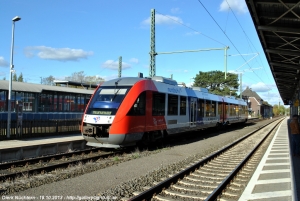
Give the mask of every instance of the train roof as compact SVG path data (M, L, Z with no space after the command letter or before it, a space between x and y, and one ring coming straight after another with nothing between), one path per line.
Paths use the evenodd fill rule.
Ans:
M93 94L94 90L80 89L76 88L64 87L54 86L38 84L21 82L12 81L12 91L30 92L37 93L42 93L42 91L48 91L67 92L72 93L89 94ZM0 89L3 90L9 90L9 81L7 80L0 80Z
M246 102L242 99L238 99L234 97L229 97L221 96L209 93L208 89L199 87L186 87L181 83L176 83L178 82L172 79L159 76L155 76L150 78L130 77L123 77L114 79L107 81L106 81L100 86L115 86L117 82L117 86L132 86L139 81L144 80L150 80L155 81L156 85L157 86L159 91L166 93L184 94L188 96L202 98L215 101L222 101L222 99L227 102L238 104L240 104ZM175 90L178 89L180 90Z
M101 84L101 86L115 86L117 82L118 87L119 86L131 86L135 84L137 82L141 80L145 80L145 78L133 77L120 77L122 78L118 78L106 81Z

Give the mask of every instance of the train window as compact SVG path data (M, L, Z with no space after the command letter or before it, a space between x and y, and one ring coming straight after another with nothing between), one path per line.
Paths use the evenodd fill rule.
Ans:
M211 100L206 100L205 108L206 116L206 117L210 117L211 115Z
M168 97L168 115L178 115L178 95L173 95L169 94Z
M186 115L186 97L180 96L180 115Z
M238 115L238 111L239 111L238 105L234 104L231 104L230 107L230 116L237 116Z
M222 102L218 102L218 115L222 115Z
M225 111L225 115L228 115L228 113L230 105L229 103L224 103L226 104Z
M128 113L128 116L141 116L145 115L146 105L146 92L142 92L138 97L136 100Z
M204 115L204 100L200 99L197 100L198 109L197 113L197 117L203 117Z
M114 88L108 89L104 88L101 90L99 90L97 98L97 101L105 101L114 102L118 102L118 103L122 101L127 91L127 89L125 88Z
M152 107L152 116L164 116L165 114L165 95L166 94L162 93L153 92Z
M211 103L211 109L210 116L215 117L216 115L216 103L217 102L213 101Z

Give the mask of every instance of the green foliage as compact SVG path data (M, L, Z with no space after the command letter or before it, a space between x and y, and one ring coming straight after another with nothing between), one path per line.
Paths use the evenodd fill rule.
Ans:
M205 88L206 88L210 91L208 92L219 95L228 95L237 96L236 90L237 92L238 90L239 85L238 80L238 75L230 73L227 73L226 78L225 80L225 73L221 71L215 71L203 72L199 71L199 75L198 73L195 78L195 82L193 86Z
M18 74L14 73L12 79L12 81L17 81L17 75Z
M17 81L19 82L23 82L23 77L22 72L19 76Z
M286 108L282 105L278 106L276 103L273 107L273 113L276 117L278 115L283 115L288 113L289 111L290 110Z

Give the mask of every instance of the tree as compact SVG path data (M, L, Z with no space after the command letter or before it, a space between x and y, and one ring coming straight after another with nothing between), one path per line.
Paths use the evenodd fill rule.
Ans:
M282 115L286 114L286 108L282 105L278 106L276 103L273 107L273 114L277 116L278 115Z
M84 81L85 76L84 71L79 71L81 72L76 72L72 73L72 75L68 77L65 77L65 80L69 81L82 82Z
M194 85L192 86L206 88L210 91L208 92L219 95L228 95L237 96L236 90L237 92L238 90L239 85L238 82L238 76L237 74L227 73L227 76L225 80L225 73L221 71L215 71L203 72L199 71L199 74L196 75Z
M84 82L86 83L93 84L98 84L105 81L104 80L104 79L98 76L87 76L84 78Z
M42 79L42 84L49 85L54 85L53 81L56 79L51 75L47 77Z
M15 73L14 72L12 81L17 81L17 74Z
M21 73L18 78L17 81L19 82L23 82L23 77L22 73Z

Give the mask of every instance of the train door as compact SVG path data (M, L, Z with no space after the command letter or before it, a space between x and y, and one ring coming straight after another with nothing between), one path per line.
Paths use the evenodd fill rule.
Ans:
M197 112L197 98L190 98L190 104L189 115L190 113L189 117L190 127L194 127L196 126Z

